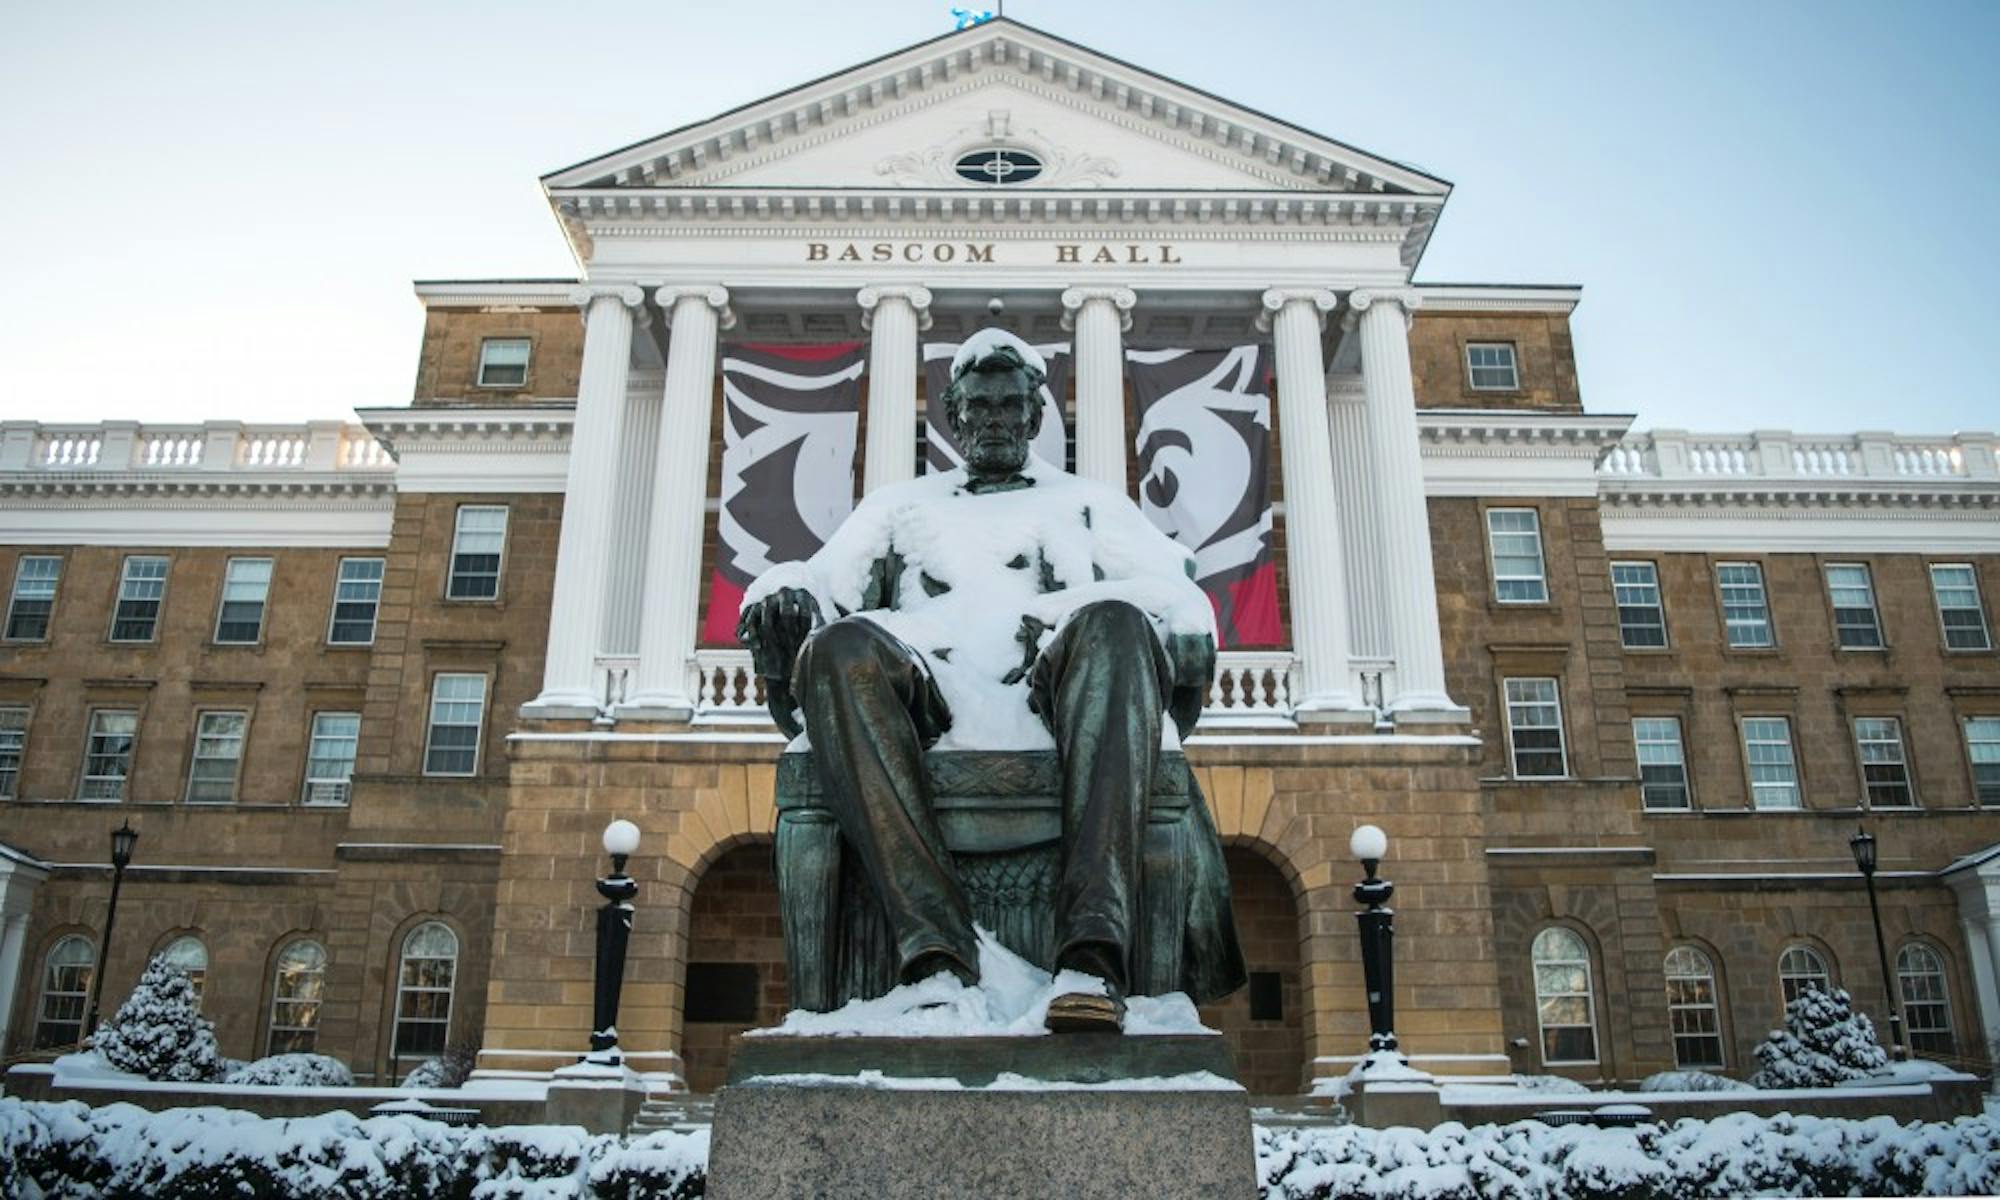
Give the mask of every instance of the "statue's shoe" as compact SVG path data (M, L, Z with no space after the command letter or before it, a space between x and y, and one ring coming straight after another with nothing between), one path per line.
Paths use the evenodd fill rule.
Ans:
M1051 999L1045 1019L1045 1027L1055 1033L1121 1033L1126 1007L1120 996L1089 993L1066 993Z

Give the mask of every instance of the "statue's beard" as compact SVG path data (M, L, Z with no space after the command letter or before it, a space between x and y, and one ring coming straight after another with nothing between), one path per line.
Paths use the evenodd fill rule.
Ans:
M984 475L1008 474L1020 471L1025 465L1029 449L1029 439L1025 436L1014 436L983 438L975 436L964 448L966 463L971 471Z

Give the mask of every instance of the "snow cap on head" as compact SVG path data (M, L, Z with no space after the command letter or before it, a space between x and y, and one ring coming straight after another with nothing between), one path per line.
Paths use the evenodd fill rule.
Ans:
M955 382L971 364L990 355L1003 346L1015 351L1024 363L1046 377L1048 370L1046 362L1034 348L1016 335L998 327L988 327L975 333L963 342L953 358L950 377Z

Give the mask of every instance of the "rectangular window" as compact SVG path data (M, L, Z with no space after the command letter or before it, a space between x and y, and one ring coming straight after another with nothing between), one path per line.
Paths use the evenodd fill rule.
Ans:
M1509 737L1514 775L1518 778L1561 778L1567 775L1557 683L1553 678L1510 679L1504 681Z
M1531 509L1489 509L1487 518L1497 600L1506 603L1545 603L1548 598L1537 510Z
M1515 349L1513 343L1468 343L1466 349L1467 375L1472 390L1519 391L1519 386Z
M1963 723L1968 757L1972 769L1976 803L1982 806L2000 806L2000 717L1979 717L1968 719Z
M33 555L18 559L5 633L7 640L26 641L46 641L61 570L61 557Z
M1678 717L1649 717L1633 719L1633 732L1641 774L1642 802L1646 809L1672 810L1690 808L1690 799L1680 721Z
M303 800L307 804L339 805L347 803L356 756L360 715L352 712L323 712L315 714L312 725Z
M378 558L345 558L339 563L328 638L328 643L336 645L372 645L383 580L385 560Z
M1853 724L1868 802L1871 807L1912 807L1915 801L1906 761L1899 720L1895 718L1857 718Z
M219 644L256 644L260 639L274 561L267 558L231 558L227 564L214 641Z
M465 506L458 509L447 593L447 598L465 600L490 600L498 597L502 557L509 511L505 507Z
M477 774L487 679L480 674L439 674L434 682L424 773L435 776L469 776Z
M503 339L489 338L482 341L477 384L481 388L510 388L524 386L532 343L527 339Z
M109 640L116 642L151 642L156 635L167 579L168 558L149 556L131 556L124 560Z
M0 799L12 799L17 797L19 776L23 759L29 712L26 708L0 708Z
M1933 564L1930 569L1935 597L1943 628L1946 648L1953 650L1986 650L1992 648L1975 571L1970 564Z
M1879 649L1883 643L1869 568L1864 564L1829 564L1825 569L1830 602L1833 609L1837 643L1842 649Z
M1755 717L1742 720L1742 734L1751 785L1753 807L1762 810L1796 810L1802 806L1788 717Z
M202 712L198 717L187 797L190 802L230 802L236 800L236 789L247 727L247 712Z
M138 714L131 710L96 710L91 713L87 735L85 764L78 795L83 800L124 800L135 748Z
M1667 646L1663 608L1656 567L1652 562L1615 562L1610 565L1623 647L1629 648L1653 648Z
M1761 565L1753 563L1720 563L1717 568L1728 645L1737 648L1760 648L1774 645Z

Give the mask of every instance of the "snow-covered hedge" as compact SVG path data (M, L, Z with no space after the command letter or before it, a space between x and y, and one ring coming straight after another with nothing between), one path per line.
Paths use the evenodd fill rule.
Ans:
M152 958L133 990L108 1024L96 1033L91 1046L113 1068L157 1080L204 1083L217 1077L223 1067L211 1022L200 1016L190 976L182 969L169 963L163 955Z
M1636 1090L1643 1092L1721 1092L1753 1090L1749 1084L1724 1075L1696 1070L1673 1070L1654 1074L1641 1081Z
M0 1098L0 1197L253 1196L265 1200L379 1200L384 1197L465 1200L511 1197L695 1197L704 1193L708 1133L659 1132L631 1142L613 1135L587 1136L574 1127L457 1128L399 1117L362 1120L343 1112L299 1119L266 1119L233 1109L195 1108L153 1113L122 1103L93 1110L79 1102L41 1103Z
M1855 1120L1735 1114L1624 1130L1534 1123L1471 1127L1448 1123L1427 1132L1405 1129L1375 1130L1353 1126L1257 1130L1260 1192L1266 1197L1288 1200L1540 1200L1544 1197L1686 1200L1753 1195L1832 1196L1988 1195L2000 1193L2000 1125L1991 1117L1963 1118L1953 1123L1899 1125L1889 1117Z
M345 1064L329 1056L306 1053L289 1053L271 1056L248 1063L236 1064L223 1075L222 1082L232 1085L283 1087L350 1087L355 1085L354 1077Z

